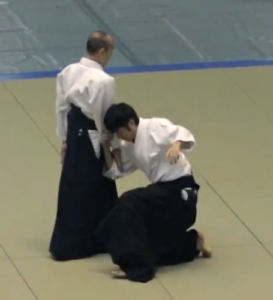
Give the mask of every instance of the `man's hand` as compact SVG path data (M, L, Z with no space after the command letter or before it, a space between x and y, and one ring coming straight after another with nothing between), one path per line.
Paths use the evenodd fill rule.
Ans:
M113 134L106 130L103 130L101 138L101 144L103 144L109 146L111 141L113 138Z
M61 150L60 155L60 161L62 165L63 165L66 152L67 146L66 142L62 142Z
M166 158L169 163L172 164L176 164L179 159L180 155L180 152L182 147L182 143L180 142L176 142L169 148L166 154Z

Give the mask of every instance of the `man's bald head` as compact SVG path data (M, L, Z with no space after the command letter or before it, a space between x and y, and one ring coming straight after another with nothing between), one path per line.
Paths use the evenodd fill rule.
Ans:
M103 49L106 52L113 49L114 47L114 43L113 39L110 35L105 32L101 31L96 31L89 35L87 42L86 47L87 54L94 55L96 54Z

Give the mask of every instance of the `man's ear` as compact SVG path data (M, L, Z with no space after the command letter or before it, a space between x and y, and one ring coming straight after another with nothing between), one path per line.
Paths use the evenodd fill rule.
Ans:
M131 119L128 124L128 126L131 130L131 127L134 127L136 125L134 120L132 119Z

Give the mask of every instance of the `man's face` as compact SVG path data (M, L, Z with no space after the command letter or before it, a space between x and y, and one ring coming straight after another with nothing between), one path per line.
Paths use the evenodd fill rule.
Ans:
M134 122L135 121L130 121L127 127L123 127L117 130L116 135L120 140L124 140L128 142L132 142L134 141L136 136L137 128Z

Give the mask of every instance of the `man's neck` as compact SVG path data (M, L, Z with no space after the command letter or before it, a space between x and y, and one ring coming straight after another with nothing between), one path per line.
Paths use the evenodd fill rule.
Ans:
M86 54L86 58L99 64L100 65L101 65L96 56L93 56L89 54Z

